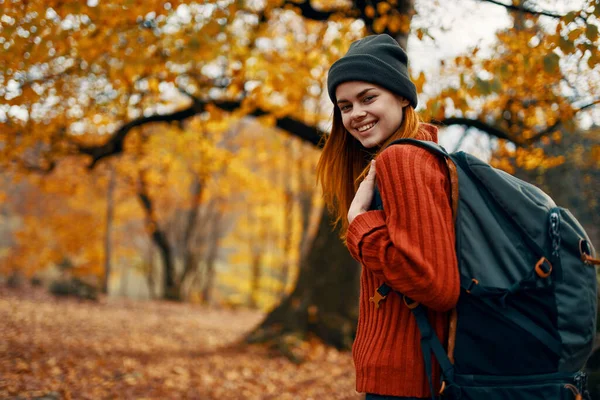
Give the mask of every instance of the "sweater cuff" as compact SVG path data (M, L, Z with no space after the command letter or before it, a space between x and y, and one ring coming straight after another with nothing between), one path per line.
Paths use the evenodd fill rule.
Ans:
M360 245L364 237L374 231L379 229L385 225L385 215L383 210L374 210L362 213L356 216L353 221L349 224L346 237L347 246L353 258L360 262L361 262Z

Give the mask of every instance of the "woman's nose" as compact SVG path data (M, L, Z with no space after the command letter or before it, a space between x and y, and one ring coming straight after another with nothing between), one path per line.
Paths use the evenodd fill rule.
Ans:
M359 107L354 107L353 110L352 117L355 118L363 118L365 115L366 117L366 111L363 109Z

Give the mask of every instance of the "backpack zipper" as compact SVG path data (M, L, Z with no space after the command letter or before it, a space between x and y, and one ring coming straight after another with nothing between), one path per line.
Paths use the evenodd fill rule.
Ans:
M581 371L580 371L576 373L574 377L574 381L577 388L580 393L584 391L584 387L583 387L585 380L585 373L584 373Z
M552 211L550 214L550 235L552 243L552 255L555 260L559 260L560 256L560 246L561 242L560 233L560 220L559 215L557 211Z

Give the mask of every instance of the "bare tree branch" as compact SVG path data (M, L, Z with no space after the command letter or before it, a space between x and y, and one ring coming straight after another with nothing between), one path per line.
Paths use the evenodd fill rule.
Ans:
M530 138L529 138L524 141L524 144L530 144L555 131L565 122L560 120L555 123L549 127L543 130ZM579 108L574 111L574 115L584 110L595 106L600 104L600 98L599 100L594 101Z
M533 15L541 15L556 18L563 18L564 16L562 15L543 10L539 11L530 9L524 7L511 4L505 4L499 1L493 0L481 0L479 1L491 3L496 5L504 7L509 10L513 11L522 12Z
M475 119L466 118L462 117L452 117L441 120L432 122L444 126L459 125L476 128L492 136L512 142L518 144L504 131L496 127L482 121Z
M298 9L303 17L309 19L317 21L325 21L329 19L333 15L340 12L342 10L330 10L326 11L318 10L314 8L309 0L305 0L300 2L290 0L284 1L284 5L291 5Z
M123 144L126 137L133 128L154 122L166 122L181 121L186 119L203 111L196 108L196 104L193 103L190 107L170 114L157 114L150 116L137 118L125 124L115 132L105 144L97 146L78 146L78 152L92 156L92 162L88 168L93 168L98 161L106 157L123 152Z
M516 140L503 130L480 120L460 117L450 117L445 119L433 122L442 126L459 125L476 128L486 133L491 136L508 141L516 145L521 147L529 145L559 129L564 122L560 120L529 138L521 140ZM600 98L575 110L574 114L595 106L600 104Z
M212 104L225 111L231 112L237 110L241 105L241 101L228 101L206 102L193 98L193 102L189 107L172 113L164 114L159 114L137 118L125 124L115 132L107 142L101 145L93 146L77 146L80 153L92 156L92 161L88 167L93 168L97 162L103 159L123 152L123 146L125 138L132 129L136 127L155 122L179 122L205 111L208 104ZM284 117L276 119L276 127L287 131L295 136L316 146L321 142L322 133L318 129L303 122L290 117ZM258 117L268 115L268 111L257 108L248 116Z
M591 108L599 104L600 104L600 99L599 99L583 106L576 110L576 113L582 111L586 109Z

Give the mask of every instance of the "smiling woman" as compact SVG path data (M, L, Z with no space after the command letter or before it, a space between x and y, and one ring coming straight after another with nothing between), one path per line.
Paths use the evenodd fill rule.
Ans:
M388 34L367 37L353 43L345 56L332 65L328 77L328 92L334 106L332 130L326 142L316 171L327 204L335 213L349 251L362 265L358 328L353 348L357 391L367 393L367 399L410 399L427 398L439 390L440 370L435 363L430 387L420 347L420 335L414 318L399 296L389 296L385 303L373 302L377 289L383 283L427 307L430 322L443 344L447 341L449 326L448 311L455 306L460 291L456 256L454 250L455 238L450 199L450 184L445 162L421 147L407 145L387 146L395 140L406 137L437 142L437 127L421 123L414 109L417 104L416 90L408 75L406 53ZM372 209L372 203L375 183L380 192L384 210Z
M407 100L375 84L359 81L349 81L339 85L336 90L337 104L341 112L342 122L346 130L366 148L372 148L385 141L393 132L397 131L403 121L403 109L410 104Z

